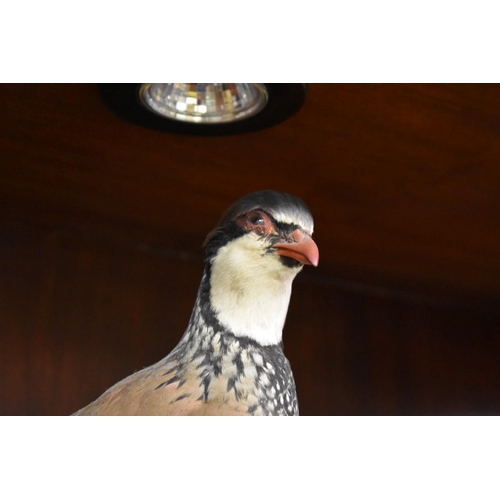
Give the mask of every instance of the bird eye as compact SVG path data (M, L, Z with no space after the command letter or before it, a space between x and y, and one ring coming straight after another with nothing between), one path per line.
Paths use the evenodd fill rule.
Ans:
M256 212L250 214L248 219L251 224L256 225L265 225L265 222L263 217L260 213Z
M241 215L236 221L236 223L247 231L253 232L259 235L264 236L269 234L274 231L274 227L272 222L267 214L259 210L254 210Z

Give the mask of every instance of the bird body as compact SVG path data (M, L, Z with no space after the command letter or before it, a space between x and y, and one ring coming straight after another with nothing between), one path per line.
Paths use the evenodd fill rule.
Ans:
M231 206L204 242L206 265L188 326L180 341L171 353L157 363L133 374L113 386L95 401L79 411L75 415L298 415L298 406L294 380L290 365L283 352L282 332L288 308L293 279L305 264L318 265L318 250L311 236L313 228L312 216L303 201L291 195L272 191L261 191L246 196Z

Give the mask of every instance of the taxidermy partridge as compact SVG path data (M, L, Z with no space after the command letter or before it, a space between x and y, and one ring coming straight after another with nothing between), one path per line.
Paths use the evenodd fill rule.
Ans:
M131 375L109 389L96 400L76 413L76 415L298 415L298 405L294 380L289 362L283 353L282 332L288 308L293 280L304 264L317 266L319 257L318 248L312 239L313 219L309 209L301 199L286 193L266 190L249 194L232 205L224 214L213 231L208 234L204 244L206 264L190 320L183 337L170 354L155 364Z

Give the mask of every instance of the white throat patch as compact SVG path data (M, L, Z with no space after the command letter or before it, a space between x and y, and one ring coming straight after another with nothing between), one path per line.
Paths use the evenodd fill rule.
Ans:
M223 246L212 262L210 295L211 303L221 324L236 336L245 336L253 339L262 345L273 345L280 342L290 299L292 282L301 267L291 268L283 265L276 253L265 254L265 243L253 233L249 233Z

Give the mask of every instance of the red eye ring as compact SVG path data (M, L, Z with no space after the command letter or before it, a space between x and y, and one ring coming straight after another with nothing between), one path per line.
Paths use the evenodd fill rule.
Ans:
M242 227L249 232L253 232L258 234L262 236L268 236L275 232L274 224L269 216L264 212L260 210L253 210L241 216L235 222L241 227Z

